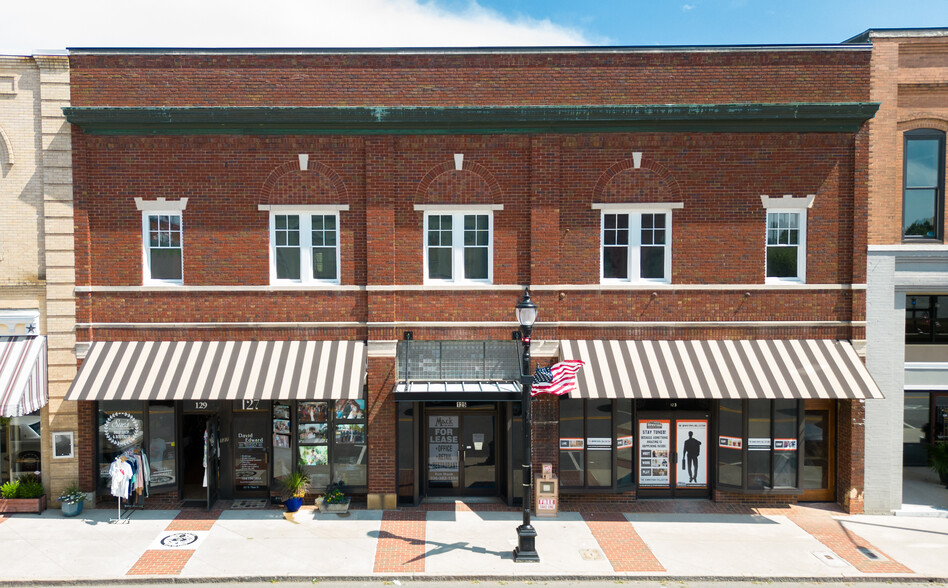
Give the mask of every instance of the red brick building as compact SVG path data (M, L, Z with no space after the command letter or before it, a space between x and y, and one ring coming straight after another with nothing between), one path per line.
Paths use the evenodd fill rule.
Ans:
M414 502L433 495L490 495L512 502L519 496L520 415L514 307L526 285L540 309L531 351L542 364L575 357L587 362L570 398L539 397L533 408L534 469L552 462L565 502L634 499L641 496L700 496L729 501L835 500L857 511L861 502L864 399L878 395L850 343L865 339L867 121L878 106L869 102L868 46L446 50L71 50L76 229L77 333L86 357L68 399L80 400L86 485L105 492L109 463L136 446L151 458L151 494L185 498L263 496L277 489L275 479L296 467L313 475L316 489L337 478L375 505Z

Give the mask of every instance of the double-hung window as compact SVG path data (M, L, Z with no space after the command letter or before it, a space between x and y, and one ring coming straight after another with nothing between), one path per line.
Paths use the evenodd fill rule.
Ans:
M183 198L177 201L167 201L163 198L153 201L146 201L136 197L136 205L142 213L143 229L143 284L183 284L183 212L186 208L187 198Z
M762 202L767 210L766 223L766 251L765 274L767 283L778 283L783 282L804 283L806 262L806 210L812 205L813 197L793 198L789 196L782 198L772 198L762 195Z
M945 206L944 191L945 132L929 129L917 129L905 132L904 137L903 204L903 240L928 239L944 239L944 221L942 212Z
M270 212L270 266L271 284L340 284L340 234L339 211L348 210L348 206L305 206L259 207Z
M418 205L415 209L424 211L424 283L493 283L493 211L502 209L502 205L473 205L466 207L431 205Z
M643 282L671 283L671 231L672 209L681 207L681 203L642 206L633 205L594 204L593 207L602 210L601 227L601 279L602 283Z

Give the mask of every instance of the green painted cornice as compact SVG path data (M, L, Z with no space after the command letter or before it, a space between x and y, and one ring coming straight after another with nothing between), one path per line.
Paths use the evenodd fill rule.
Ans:
M90 134L120 135L221 134L329 134L369 135L376 134L443 134L658 132L853 132L874 115L880 104L864 102L843 103L762 103L671 105L564 106L354 107L67 107L63 109L68 121Z

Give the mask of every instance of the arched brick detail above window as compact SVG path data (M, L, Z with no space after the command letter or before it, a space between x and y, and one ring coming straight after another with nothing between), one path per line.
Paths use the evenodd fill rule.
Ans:
M310 161L306 171L300 170L298 159L277 167L271 172L263 183L261 204L276 205L325 204L348 204L348 194L343 179L329 167L319 162Z
M3 163L7 165L13 165L15 162L13 147L2 127L0 127L0 163Z
M897 126L898 130L903 132L918 129L931 129L948 132L948 120L938 118L926 117L918 117L900 121Z
M643 156L640 167L636 169L631 158L616 162L601 174L593 191L593 202L602 203L625 203L644 202L653 203L682 201L681 190L677 181L667 169L656 161Z
M501 204L501 191L499 183L487 168L475 162L465 161L461 170L455 169L455 161L450 161L438 165L427 172L419 184L415 199L415 204Z

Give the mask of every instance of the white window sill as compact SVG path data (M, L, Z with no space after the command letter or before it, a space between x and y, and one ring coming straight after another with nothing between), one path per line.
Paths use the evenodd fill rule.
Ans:
M765 284L772 285L798 285L805 284L805 280L797 278L777 278L769 277L765 279Z
M160 280L148 279L143 281L143 286L166 286L170 287L183 286L183 280Z

